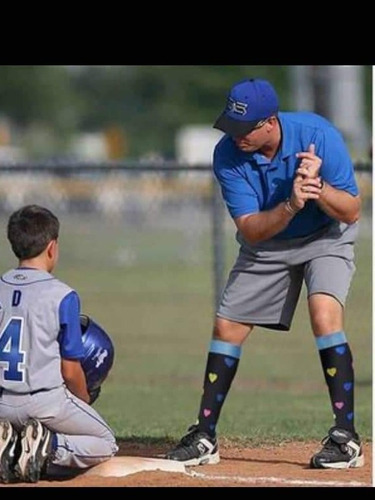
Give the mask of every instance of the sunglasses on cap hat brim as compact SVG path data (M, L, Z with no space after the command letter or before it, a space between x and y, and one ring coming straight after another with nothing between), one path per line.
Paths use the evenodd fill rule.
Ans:
M262 127L266 123L270 117L265 118L260 120L252 121L243 121L235 120L229 117L225 114L222 114L215 123L213 127L222 131L227 134L231 136L241 136L249 134L252 131Z

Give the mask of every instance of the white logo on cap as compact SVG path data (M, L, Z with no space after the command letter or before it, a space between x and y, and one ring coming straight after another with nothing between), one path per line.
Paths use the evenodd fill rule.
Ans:
M227 110L239 114L243 116L247 113L247 110L248 104L238 101L236 101L230 97L228 97L227 104Z

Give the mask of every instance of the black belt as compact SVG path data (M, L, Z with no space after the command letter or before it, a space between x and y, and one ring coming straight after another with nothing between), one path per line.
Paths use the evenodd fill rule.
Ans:
M33 395L40 392L46 392L50 390L45 388L39 389L37 390L24 393L20 393L16 392L0 387L0 398L3 394L5 390L8 394L24 396L25 395Z

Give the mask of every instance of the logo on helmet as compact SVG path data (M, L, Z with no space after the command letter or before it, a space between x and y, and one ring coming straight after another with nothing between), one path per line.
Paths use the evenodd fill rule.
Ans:
M105 359L108 355L108 353L107 349L103 349L103 351L100 347L98 350L92 358L92 360L98 359L97 360L95 366L95 368L98 368L103 363Z
M81 364L86 377L87 386L89 391L97 389L106 379L114 361L114 346L108 334L93 320L86 315L81 314L80 317L84 355L81 360Z

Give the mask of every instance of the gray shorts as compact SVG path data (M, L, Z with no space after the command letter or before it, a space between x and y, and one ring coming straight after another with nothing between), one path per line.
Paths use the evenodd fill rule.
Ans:
M355 270L354 259L354 245L358 232L358 223L351 225L336 222L310 236L290 240L266 241L255 245L241 244L239 255L231 271L217 311L217 316L242 323L256 325L277 330L289 330L301 290L302 282L305 281L308 296L317 293L324 293L332 296L344 306L351 280Z

